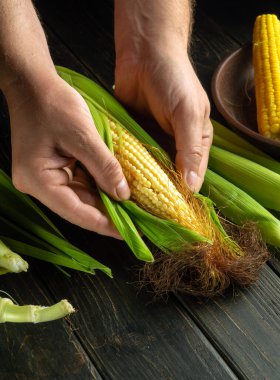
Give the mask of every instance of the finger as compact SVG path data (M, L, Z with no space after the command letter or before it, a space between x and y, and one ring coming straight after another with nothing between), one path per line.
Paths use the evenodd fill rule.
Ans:
M75 139L71 138L68 142L72 149L72 153L75 158L82 162L89 172L94 178L98 185L108 194L117 200L124 200L129 198L130 194L129 188L121 167L117 159L113 155L102 140L93 124L92 128L86 131L82 131L77 132L78 135Z
M208 120L203 131L202 142L202 154L203 154L201 162L198 173L198 179L195 190L197 192L199 191L201 187L204 180L205 174L207 169L209 156L209 152L212 144L213 136L213 127L211 122L209 118Z
M107 210L102 201L98 190L95 183L93 181L91 176L81 168L77 167L75 170L73 180L69 183L69 187L78 195L82 202L89 204L100 210L103 214L108 216Z
M69 186L75 193L84 204L87 204L99 210L107 217L110 222L110 225L113 232L113 237L114 237L120 240L124 240L116 228L113 224L101 199L97 191L96 192L88 187L85 183L77 181L72 181L69 185Z
M42 184L38 183L34 183L34 189L31 194L53 211L68 221L81 227L98 233L104 235L114 237L119 239L119 235L109 218L98 209L90 205L95 204L95 200L88 195L87 201L91 204L87 204L83 202L75 192L67 185L69 180L68 175L64 170L49 170L45 175L44 185L42 189ZM46 180L49 176L50 181Z
M178 170L182 173L184 180L193 191L196 189L198 180L198 174L203 155L202 138L202 132L204 121L203 117L191 115L187 106L186 102L182 102L178 108L177 106L174 130L176 145L176 165Z

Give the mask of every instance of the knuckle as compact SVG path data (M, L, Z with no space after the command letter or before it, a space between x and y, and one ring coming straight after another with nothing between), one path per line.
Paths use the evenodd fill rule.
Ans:
M186 96L173 91L173 92L170 97L168 110L170 114L172 117L176 117L176 114L180 113L183 106L184 107L185 105L188 101Z
M199 162L201 161L203 154L202 147L200 146L192 146L190 152L190 156L192 160L192 161Z
M102 234L102 226L103 228L102 222L102 218L103 220L101 213L97 213L99 214L96 214L91 224L91 229L95 232L99 234Z
M102 171L103 175L111 179L116 179L116 177L120 177L121 175L121 168L119 162L113 157L111 158L103 164Z
M90 135L88 130L86 129L76 128L75 130L74 128L73 134L71 138L71 140L75 142L75 146L80 150L84 150L89 145L90 141Z

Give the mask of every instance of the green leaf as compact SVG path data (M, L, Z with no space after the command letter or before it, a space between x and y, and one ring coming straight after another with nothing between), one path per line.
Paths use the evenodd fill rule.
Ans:
M149 213L141 208L131 201L123 201L122 205L129 214L131 218L140 231L156 246L164 252L168 253L180 250L189 245L199 242L206 242L212 244L209 240L195 232L188 229L173 221L160 218Z
M134 224L129 216L120 203L110 199L103 191L99 190L101 198L114 224L132 251L138 259L145 261L152 262L154 259L152 254L142 239Z
M1 215L5 215L7 218L12 219L21 223L32 230L35 228L39 230L43 229L44 230L46 229L55 235L63 237L61 233L54 225L49 219L35 203L26 195L22 193L15 189L9 176L5 172L0 169L0 211Z
M14 251L18 252L20 254L26 255L43 261L77 270L92 274L94 274L94 270L89 270L83 266L79 265L79 263L74 260L64 256L60 256L47 250L42 249L22 242L17 240L12 239L4 236L0 236L1 240Z
M23 228L17 225L0 216L0 233L3 237L3 242L5 238L6 239L12 239L18 241L24 242L24 243L40 249L51 254L53 253L61 257L61 261L65 258L65 266L69 268L68 261L69 259L84 269L82 270L93 273L97 269L105 272L109 277L113 277L110 268L107 267L100 263L84 252L75 247L64 239L53 236L55 245L50 243L52 243L39 238L31 233L30 233ZM49 262L47 254L44 260Z

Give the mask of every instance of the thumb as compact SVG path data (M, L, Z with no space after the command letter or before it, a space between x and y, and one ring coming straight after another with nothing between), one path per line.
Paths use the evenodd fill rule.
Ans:
M88 171L94 178L99 187L116 200L124 200L129 198L130 192L128 185L119 162L110 151L99 135L94 125L87 131L80 131L78 138L79 142L72 143L73 149L71 154L85 166Z

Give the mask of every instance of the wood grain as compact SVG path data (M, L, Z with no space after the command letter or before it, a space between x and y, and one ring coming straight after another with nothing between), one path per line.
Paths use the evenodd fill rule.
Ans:
M60 380L65 379L78 380L83 379L88 380L92 379L101 380L102 378L96 370L73 332L70 322L68 323L64 320L59 320L49 323L45 323L36 325L32 324L16 324L8 323L0 325L0 376L1 380L9 380L13 379L26 380L53 380L55 379ZM1 276L0 281L0 290L6 292L19 304L37 304L46 306L51 305L54 301L45 288L39 278L34 273L32 266L30 272L23 274L13 274ZM0 293L0 297L6 297L5 293Z

